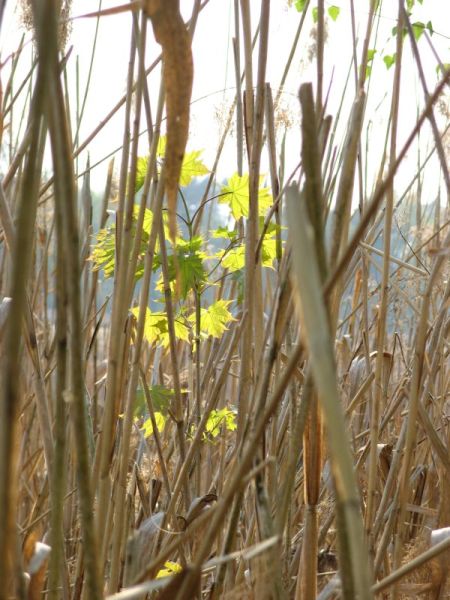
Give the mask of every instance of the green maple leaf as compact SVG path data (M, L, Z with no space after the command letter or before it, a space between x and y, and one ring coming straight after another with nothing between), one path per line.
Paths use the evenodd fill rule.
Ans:
M150 393L153 405L155 408L164 413L167 413L170 403L174 396L174 390L161 385L156 384L150 387Z
M204 283L207 279L207 274L202 262L207 258L206 254L200 249L204 241L199 235L186 243L180 243L177 247L178 266L180 271L181 281L181 295L185 298L190 290L196 286ZM176 276L175 264L173 258L169 267L169 273L171 266L174 280Z
M194 236L191 240L187 240L178 239L175 250L181 283L181 295L185 299L190 290L197 286L201 285L207 281L207 273L203 264L203 261L208 258L206 254L202 249L205 240L200 236ZM168 256L168 272L170 285L173 289L176 278L176 269L174 255L172 254ZM156 286L159 291L163 291L163 280L162 273Z
M230 206L233 217L237 220L243 217L248 217L249 213L249 175L245 173L242 177L235 173L221 189L221 195L219 198L219 202ZM260 176L260 186L258 191L259 207L259 215L265 215L268 209L273 204L273 199L271 194L269 188L263 186L264 176Z
M167 317L165 312L152 312L148 307L146 311L144 329L144 339L150 344L159 343L162 335L167 332ZM139 318L139 307L133 307L130 312L135 316L137 321Z
M200 330L206 337L211 336L219 339L228 328L229 323L236 320L232 315L227 308L231 301L219 300L211 305L206 309L201 307L200 314ZM195 323L196 317L195 312L188 317L188 319L191 323Z
M209 170L203 162L201 156L204 150L195 150L185 153L182 164L179 182L180 186L185 186L189 185L194 177L201 176L209 173ZM167 140L166 136L161 136L158 141L157 156L161 159L163 159L165 155Z
M265 236L262 243L261 248L261 263L263 267L273 267L273 262L277 257L277 246L276 239Z
M100 230L97 234L97 239L92 248L91 254L89 258L94 264L94 270L103 270L106 278L113 277L115 270L115 245L116 229L114 223L109 226ZM135 276L135 280L141 279L143 273L143 261L150 235L153 219L153 214L149 209L145 209L144 213L143 228ZM132 237L135 238L136 225L140 208L136 203L133 208L132 227ZM155 248L157 252L159 246L158 241Z
M147 306L144 327L144 338L150 345L154 344L163 346L164 348L168 347L170 341L168 327L167 316L165 312L152 312ZM175 337L180 340L187 341L189 340L189 328L181 317L177 317L174 321ZM137 320L139 317L139 308L135 307L130 311L135 317Z
M138 157L137 162L136 168L135 191L136 192L142 188L144 184L148 166L148 157Z
M211 237L214 238L218 238L220 239L225 238L231 240L229 241L234 241L238 235L236 231L234 230L230 230L226 227L219 227L216 229L211 231Z
M217 410L212 410L207 420L205 427L205 437L208 435L215 439L218 436L222 427L229 431L235 431L237 428L235 412L225 407L225 408Z
M218 253L217 258L219 258L224 269L226 269L231 273L239 270L245 267L245 246L246 245L242 244L238 246L222 252Z
M209 173L208 169L200 158L202 154L203 150L195 150L185 154L183 160L179 182L181 186L186 186L190 184L193 178Z
M89 259L94 263L93 268L96 271L103 270L105 278L108 278L114 275L115 265L115 224L100 230L97 234L97 239L95 245L93 245Z

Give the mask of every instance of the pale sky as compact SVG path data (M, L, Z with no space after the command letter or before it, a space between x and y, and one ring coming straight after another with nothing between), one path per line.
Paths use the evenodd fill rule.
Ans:
M199 17L193 45L195 72L189 146L193 149L203 148L206 165L212 165L219 137L220 127L215 116L216 111L229 106L233 99L235 82L231 39L234 34L233 0L211 0ZM128 14L101 18L92 77L81 133L82 141L109 111L125 91L131 27L131 18ZM382 57L395 53L395 41L391 32L396 20L397 3L390 0L382 2L377 44L378 52L374 58L365 123L372 121L369 145L369 172L376 170L385 136L394 69L386 70ZM328 108L330 114L335 115L340 103L352 53L349 0L334 0L325 4L339 6L341 11L336 23L328 18L328 38L325 50L325 90L333 77ZM275 96L301 15L284 0L272 0L267 77ZM298 132L300 118L296 96L300 83L315 80L315 66L308 62L308 47L311 43L312 18L309 13L283 95L283 105L290 110L294 123L289 135L287 153L288 168L298 162L300 142ZM405 42L399 136L399 148L413 127L418 108L423 106L423 94L419 84L408 40ZM450 63L450 0L424 0L422 5L416 3L411 21L431 21L436 32L431 39L443 63ZM75 109L75 60L78 55L81 90L85 88L96 22L95 18L74 20L69 46L74 46L68 67L71 90L72 111ZM90 146L91 164L96 162L121 145L123 118L120 112ZM0 40L2 60L16 47L21 34L14 8L16 4L9 1L4 19ZM419 45L430 92L437 84L436 61L423 35ZM226 177L236 170L235 141L232 137L227 144L219 168L218 177ZM397 186L399 194L409 180L417 160L417 148L410 152L409 162L400 171ZM358 37L364 34L369 0L355 0ZM437 161L433 161L425 199L434 200L438 189L439 169ZM343 116L337 139L341 139L350 110L354 90L352 78L343 107ZM96 10L99 3L92 0L73 0L73 16ZM92 187L101 190L106 172L107 161L92 171ZM147 65L151 64L160 51L149 26L149 37ZM430 138L430 130L426 125L421 138L421 153L424 157ZM253 30L257 24L261 2L251 0ZM150 95L155 100L158 90L158 73L149 78ZM193 5L193 0L181 0L183 15L188 19ZM19 65L19 74L28 71L30 58L25 54ZM123 0L103 0L102 9L120 4ZM146 154L146 136L142 136L140 152ZM254 63L255 73L257 66L256 50ZM261 168L267 168L264 156ZM85 155L80 162L80 169L86 159ZM6 73L2 77L3 86L6 80Z

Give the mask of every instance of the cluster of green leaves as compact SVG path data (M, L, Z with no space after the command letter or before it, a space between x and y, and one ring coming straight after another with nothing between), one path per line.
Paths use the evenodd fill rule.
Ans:
M235 320L228 308L231 301L223 300L219 300L200 310L200 335L205 338L211 336L215 338L220 338L227 329L230 323ZM153 312L147 307L145 316L144 335L145 340L151 345L153 344L160 345L167 349L169 343L169 336L167 315L165 311L157 312ZM195 311L188 313L183 307L174 320L175 335L177 339L188 342L194 329L196 321L196 315ZM139 316L139 307L130 310L137 320Z
M150 394L154 411L156 426L159 432L163 431L168 417L170 405L174 397L174 390L161 385L154 384L150 388ZM143 389L138 387L135 398L133 414L134 416L134 422L141 430L146 438L152 436L154 431L151 418L145 418L148 413L148 409L145 395ZM121 414L119 418L123 418L123 414ZM142 418L144 420L141 426Z
M97 234L96 244L93 246L90 259L94 263L93 270L103 270L105 278L109 278L114 276L116 258L115 253L116 225L114 223L100 230ZM143 261L146 249L149 241L153 218L153 214L149 209L145 209L140 247L135 275L135 280L141 279L143 272ZM132 219L132 236L135 237L136 226L140 209L139 205L135 204ZM156 248L158 251L158 244Z
M228 247L220 251L215 255L222 265L229 273L233 273L243 270L245 266L245 244L239 240L237 232L222 228L217 230L213 234L215 238L225 238L231 240ZM270 224L264 236L261 246L261 263L263 267L271 268L277 256L276 239L278 228L275 224ZM264 218L260 216L260 231L261 233L264 225Z
M230 431L235 431L237 427L236 420L236 411L225 406L224 408L212 410L207 419L203 436L203 441L212 441L218 436L221 430ZM155 409L155 422L159 433L163 432L168 420L170 404L174 395L174 390L166 388L163 386L152 386L150 389L152 400ZM147 417L140 428L146 438L152 436L154 432L152 420ZM195 426L193 425L190 431L191 435L195 435ZM139 422L139 417L135 416L135 422Z
M205 432L203 438L205 440L215 439L220 433L222 428L227 431L231 432L237 430L236 417L236 412L225 407L221 409L212 410L208 418L205 428Z
M201 306L197 312L188 298L193 293L198 301L206 287L215 284L211 276L219 266L231 276L241 274L245 266L245 245L236 232L224 227L209 232L212 238L225 238L228 242L227 247L215 253L207 253L208 244L204 237L192 234L192 218L187 214L188 239L178 236L174 243L169 241L168 266L168 282L174 292L177 275L179 284L176 289L178 301L174 323L176 339L188 342L193 338L199 314L200 336L220 338L234 319L229 309L230 301L219 300L207 307ZM235 221L249 216L249 176L234 173L220 189L219 202L228 206ZM96 270L102 269L106 278L114 276L115 268L115 223L99 231L90 257ZM144 337L147 342L167 348L169 344L169 327L165 310L155 311L147 307L145 316ZM194 177L203 175L209 171L201 159L201 151L194 150L185 154L179 185L188 185ZM272 267L276 256L276 227L270 223L261 245L261 262L264 267ZM149 241L154 216L149 209L145 209L142 235L135 280L142 277L145 252ZM258 194L260 225L262 231L264 217L274 201L270 192L261 176ZM148 157L140 157L137 162L136 193L143 186L148 168ZM152 268L154 272L160 271L155 287L160 293L164 293L164 281L161 268L162 258L157 245ZM161 137L156 154L161 161L165 153L166 138ZM133 211L132 235L135 235L140 206L136 204ZM130 312L138 319L140 310L134 307Z
M203 434L202 439L205 442L214 442L221 432L225 431L232 432L237 429L236 416L236 411L227 407L220 409L215 409L211 411L208 417ZM190 435L193 437L196 431L196 426L193 424L190 429Z
M411 11L415 4L416 0L406 0L406 4L408 12L409 11ZM417 0L418 4L423 4L423 0Z
M328 6L327 12L330 18L334 21L336 21L340 13L341 8L335 5ZM303 12L305 9L308 0L295 0L294 5L298 12ZM317 24L318 18L318 10L317 6L312 8L312 14L313 22Z
M415 21L417 22L411 23L411 26L415 40L418 41L425 31L426 29L430 35L434 35L434 29L431 21L428 21L426 24L420 21ZM403 37L407 37L408 30L406 26L403 26L402 33ZM392 30L392 35L395 37L397 34L398 29L396 25Z

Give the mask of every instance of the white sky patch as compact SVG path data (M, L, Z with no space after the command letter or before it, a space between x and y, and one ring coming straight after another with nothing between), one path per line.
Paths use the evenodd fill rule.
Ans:
M211 0L199 17L193 45L195 75L192 101L189 149L204 149L205 164L212 166L222 128L216 117L217 111L223 114L233 101L235 90L234 60L231 41L234 34L234 0ZM132 19L129 13L101 18L94 59L91 80L80 130L80 141L84 140L125 93ZM373 60L363 137L363 161L371 182L377 173L385 139L391 98L394 68L387 69L382 58L395 52L395 40L391 30L396 24L397 2L384 0L377 28L377 51ZM350 4L347 0L326 1L326 7L337 5L342 9L336 21L327 18L328 34L325 55L324 90L332 81L327 110L335 119L341 103L352 55ZM286 174L298 163L300 150L300 118L297 95L301 83L315 80L315 62L309 60L313 25L310 9L283 93L281 105L294 123L288 133L286 149ZM267 77L275 97L301 15L284 0L273 0L270 7L271 15ZM69 44L74 46L67 68L72 115L75 115L84 95L91 58L96 19L74 20ZM399 123L398 148L402 146L424 104L423 95L408 39L405 39ZM422 6L416 2L411 21L431 22L436 33L430 38L442 63L450 63L450 3L446 0L424 0ZM123 110L119 112L89 145L90 164L95 164L122 146ZM413 176L418 162L418 148L422 161L433 144L430 126L425 123L419 145L415 144L401 168L396 183L397 192L401 193ZM2 60L17 47L22 34L15 11L15 3L8 2L0 39ZM438 80L436 60L424 36L418 41L429 90L433 90ZM439 163L436 156L431 160L424 183L424 202L435 200L441 181ZM354 94L354 80L351 74L343 102L335 139L336 144L342 144ZM231 135L226 144L218 169L218 179L225 178L236 171L236 139ZM365 31L369 2L357 0L356 5L356 24L360 50ZM108 161L104 160L91 173L92 188L100 191L104 183ZM99 4L90 0L73 0L73 16L95 11ZM160 50L149 25L146 65L150 65L159 54ZM19 62L16 78L16 87L30 68L30 43ZM151 102L155 108L159 84L159 68L148 79ZM253 32L257 26L261 3L257 0L251 0ZM192 9L193 0L181 0L183 15L188 20ZM145 133L140 140L140 155L148 152L148 141ZM120 0L103 0L102 9L121 4ZM78 162L79 172L83 170L88 156L84 152ZM2 75L2 83L5 87L10 65L8 61ZM267 157L265 151L262 158L262 172L267 172ZM258 44L254 53L254 72L256 81ZM15 110L14 123L18 126L21 111ZM445 124L445 120L437 112L437 119L441 129ZM79 70L79 98L77 102L76 74ZM142 131L146 127L142 117ZM121 158L117 154L116 167Z

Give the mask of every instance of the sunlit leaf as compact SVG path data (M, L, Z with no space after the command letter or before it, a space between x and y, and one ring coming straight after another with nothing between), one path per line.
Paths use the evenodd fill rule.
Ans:
M231 322L236 320L232 315L227 308L232 301L219 300L211 305L206 309L201 307L200 316L200 331L206 336L211 336L219 339L228 328L228 326ZM190 322L195 323L196 317L194 313L187 318Z
M164 430L167 418L164 414L158 411L154 413L155 420L158 431L160 434ZM145 439L153 435L154 431L152 422L150 418L146 419L141 428L143 432Z
M181 284L180 290L182 298L186 298L188 293L197 286L201 286L207 279L207 273L203 263L208 257L202 249L205 240L200 236L195 236L190 240L178 239L175 249ZM169 282L173 285L176 279L176 269L174 255L172 254L168 256L168 268ZM163 280L161 276L156 288L162 292L163 286Z
M100 230L97 234L96 244L92 247L92 251L89 258L94 264L93 269L96 271L103 270L105 278L108 278L114 275L115 265L115 223L110 226Z
M137 192L144 184L147 171L148 163L148 157L138 157L137 162L136 174L135 185L135 192Z
M219 198L219 202L230 206L233 217L237 220L243 217L248 217L249 213L249 175L245 173L242 177L235 173L221 189L221 195ZM259 211L259 215L265 215L268 209L273 204L273 199L269 188L263 186L264 176L260 176L260 186L258 191Z
M418 41L423 33L424 33L425 28L425 24L422 22L416 22L412 24L412 28L415 40Z
M369 49L367 52L367 58L368 62L372 61L373 60L375 55L377 51L376 49Z
M99 231L96 237L96 243L93 245L91 254L89 258L94 264L94 270L103 270L105 278L113 277L115 270L115 239L116 231L115 222L109 226ZM139 280L143 274L143 261L150 235L153 219L153 214L149 209L145 209L144 214L143 227L140 248L135 275L135 280ZM135 238L136 225L140 209L139 205L135 204L133 208L132 227L132 238ZM158 251L159 243L156 243L155 250Z
M408 33L408 30L406 26L402 28L402 35L404 39ZM392 28L392 34L393 36L397 36L398 27L396 26Z
M164 158L166 152L167 138L166 136L160 136L158 140L157 151L156 153L158 158Z
M295 0L294 5L298 12L303 12L304 9L306 5L307 0Z
M185 186L189 185L194 177L201 176L210 172L201 159L201 156L204 150L194 150L185 153L182 164L179 182L180 186ZM167 139L166 136L161 136L158 141L157 156L161 159L163 159L165 155Z
M220 238L218 239L225 238L231 240L229 241L234 241L238 235L236 231L234 230L230 230L226 227L219 227L216 229L211 231L211 237L214 238Z
M164 567L157 572L156 578L161 578L173 575L178 573L182 571L182 568L178 563L174 562L168 561L164 563Z
M222 266L230 272L234 272L241 269L245 266L245 245L241 243L241 245L219 253L217 256L221 261Z
M179 182L181 186L186 186L190 184L193 178L207 174L209 171L201 159L202 150L195 150L185 154L183 160Z
M383 57L383 61L385 64L387 69L389 69L395 64L396 58L396 54L392 54L394 55L387 55Z
M333 5L328 8L328 13L330 17L333 21L336 21L340 13L340 8L337 6Z
M225 408L218 410L212 410L207 420L205 427L205 433L212 438L216 438L219 434L222 427L229 431L235 431L237 428L235 412L225 407Z
M150 344L156 344L167 348L169 344L169 336L167 316L165 312L152 312L147 306L144 327L144 339ZM189 341L189 329L183 318L175 318L174 323L175 335L178 340ZM137 320L139 316L139 307L131 308L131 312Z
M438 75L443 74L445 74L446 71L450 70L450 63L443 63L442 65L438 64L436 67L436 72Z
M276 239L265 236L262 243L261 250L261 263L263 267L273 267L273 262L277 257Z
M175 335L176 339L188 342L189 338L190 330L186 323L185 319L180 316L174 318L174 325ZM160 342L163 347L166 348L168 347L170 342L169 333L167 327L167 331L163 332L160 337Z

